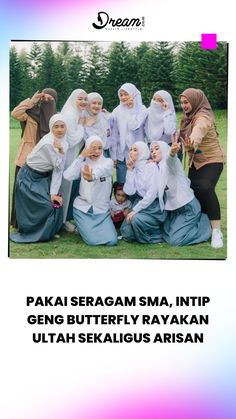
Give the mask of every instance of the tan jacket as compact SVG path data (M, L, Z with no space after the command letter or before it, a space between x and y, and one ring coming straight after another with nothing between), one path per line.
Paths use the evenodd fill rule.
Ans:
M15 162L16 165L21 167L25 164L27 156L32 150L36 144L37 126L37 122L30 117L26 112L26 110L32 108L34 104L31 99L26 99L19 104L19 105L15 107L11 114L14 118L21 122L26 121L26 124L23 136L21 140L19 148Z
M191 143L192 141L196 150L197 148L197 154L195 151L194 155L192 150L189 151L190 163L190 167L192 162L197 170L206 164L211 163L225 163L225 158L223 149L219 142L214 124L207 118L202 116L196 120L190 137Z

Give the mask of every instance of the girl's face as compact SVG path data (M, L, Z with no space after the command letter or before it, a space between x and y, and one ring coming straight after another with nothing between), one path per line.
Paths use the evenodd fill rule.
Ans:
M96 115L101 111L102 107L102 103L100 99L94 99L90 104L90 109L93 115Z
M151 157L154 162L159 163L161 160L162 159L162 155L160 147L158 144L154 144L151 148Z
M187 114L191 112L192 108L191 104L190 103L185 96L181 96L180 99L180 104L182 108L183 112Z
M122 104L126 104L130 98L130 96L125 90L121 89L119 93L119 97L120 101Z
M157 94L153 96L153 100L161 105L163 105L165 102L163 98Z
M99 159L103 152L103 149L102 144L98 141L93 141L90 146L89 148L92 152L91 156L90 157L91 160L95 161Z
M123 204L121 203L125 202L126 198L126 195L123 190L117 190L115 194L116 201L120 204Z
M55 137L59 139L63 138L66 132L66 128L67 130L65 123L62 121L56 121L53 126L52 128L52 132L54 136Z
M134 162L137 161L139 154L138 148L134 145L131 148L130 153L129 151L129 155L130 159Z
M76 105L79 110L81 110L81 111L86 109L88 101L87 103L87 95L84 93L80 93L77 98L76 101Z

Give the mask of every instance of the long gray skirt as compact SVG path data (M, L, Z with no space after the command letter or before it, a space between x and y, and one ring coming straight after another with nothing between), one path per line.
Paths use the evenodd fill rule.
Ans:
M10 239L15 242L22 243L30 243L50 240L54 235L58 233L62 226L63 220L63 212L62 207L57 209L53 208L50 199L50 195L51 173L46 176L35 172L29 169L28 165L24 165L20 170L16 178L15 195L16 217L19 231L10 235Z
M126 219L122 224L120 230L124 240L129 241L137 241L141 243L145 243L150 244L155 243L159 243L163 241L162 232L163 234L162 226L167 216L167 211L161 211L158 198L153 201L153 203L149 207L141 211L134 215L132 219L130 224L127 224ZM134 207L141 198L139 196L134 202Z
M91 246L104 245L113 246L117 244L117 234L111 218L110 212L108 211L105 213L99 214L95 214L92 212L92 208L86 213L83 212L74 207L73 211L73 215L75 223L80 234L85 243Z
M201 209L199 201L195 197L191 202L176 210L168 211L168 216L164 224L163 229L163 237L166 242L173 246L182 246L195 244L207 241L211 235L211 228L209 220L206 214L201 213Z

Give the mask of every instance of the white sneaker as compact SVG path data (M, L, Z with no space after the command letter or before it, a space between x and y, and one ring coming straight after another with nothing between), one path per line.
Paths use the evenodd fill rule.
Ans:
M69 233L74 233L76 228L76 226L70 222L68 221L66 221L64 225L64 230L68 232Z
M120 234L117 238L118 240L122 240L123 238L122 234L121 236Z
M223 236L221 230L217 229L213 229L212 232L211 246L216 249L219 248L223 247Z

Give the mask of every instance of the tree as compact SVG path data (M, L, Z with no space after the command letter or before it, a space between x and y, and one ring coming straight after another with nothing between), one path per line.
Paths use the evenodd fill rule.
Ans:
M23 100L24 96L24 94L23 79L24 75L22 71L22 67L15 47L11 47L10 52L10 109L12 110L19 102Z

